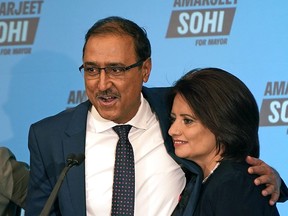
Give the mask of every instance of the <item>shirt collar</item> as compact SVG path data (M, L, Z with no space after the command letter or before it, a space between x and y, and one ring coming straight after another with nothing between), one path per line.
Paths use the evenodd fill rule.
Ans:
M136 114L131 120L124 124L129 124L136 128L145 130L148 126L149 120L153 114L149 104L145 98L143 96L141 92L141 101L140 106ZM97 133L110 129L118 124L112 121L102 118L94 106L92 104L91 110L91 114L93 117L94 124L96 132Z

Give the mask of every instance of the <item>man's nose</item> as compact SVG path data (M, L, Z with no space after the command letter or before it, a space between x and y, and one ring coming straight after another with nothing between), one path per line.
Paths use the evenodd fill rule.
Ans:
M110 88L112 84L111 85L111 80L107 73L106 72L104 68L100 68L99 71L100 69L99 73L98 88L100 91L104 91Z

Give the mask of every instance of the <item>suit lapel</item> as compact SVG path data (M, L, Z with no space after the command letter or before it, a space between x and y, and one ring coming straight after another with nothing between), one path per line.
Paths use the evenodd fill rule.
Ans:
M84 166L85 160L80 166L76 166L71 168L71 169L67 174L65 181L64 181L62 186L66 188L69 195L69 196L65 198L66 200L70 198L71 200L72 205L74 209L74 215L85 215L86 213L85 182L85 164ZM71 153L77 154L82 153L84 153L85 149L85 132L83 132L76 135L72 136L65 140L64 141L64 153L66 156Z
M70 123L66 131L66 136L63 140L63 147L64 157L66 158L68 154L72 153L76 155L80 153L85 153L85 148L86 126L87 115L89 108L92 106L88 100L87 102L83 103L76 108ZM62 185L63 189L67 190L69 196L64 199L70 199L73 207L73 215L86 215L86 211L85 178L85 161L78 167L72 167L70 171L68 172L65 180Z

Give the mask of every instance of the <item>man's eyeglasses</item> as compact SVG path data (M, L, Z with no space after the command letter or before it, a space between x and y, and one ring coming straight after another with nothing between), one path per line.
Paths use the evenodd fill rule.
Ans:
M85 74L85 77L88 79L95 79L99 78L102 69L103 70L104 70L107 75L112 78L115 78L123 76L125 72L135 67L142 65L144 61L142 60L139 61L129 66L109 66L101 68L99 67L93 66L95 65L84 64L79 67L79 71L83 74Z

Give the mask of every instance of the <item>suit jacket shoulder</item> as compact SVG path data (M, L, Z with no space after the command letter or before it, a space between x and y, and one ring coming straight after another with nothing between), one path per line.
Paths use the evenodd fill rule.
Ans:
M159 122L162 134L163 140L164 138L164 143L168 152L173 157L174 157L173 152L174 154L174 148L172 148L172 141L169 135L168 134L168 130L170 126L170 118L171 102L169 96L171 88L170 87L166 87L150 88L144 87L143 86L142 91L144 97L148 102L153 112L155 112L157 118Z
M47 117L31 125L38 127L42 129L49 128L49 130L53 129L63 131L63 129L67 131L69 124L72 124L71 127L80 128L85 128L86 126L86 121L85 116L87 116L88 111L91 106L91 105L90 101L86 101L82 103L81 103L77 106L76 107L67 109L55 115ZM67 125L67 127L63 127L63 124Z

